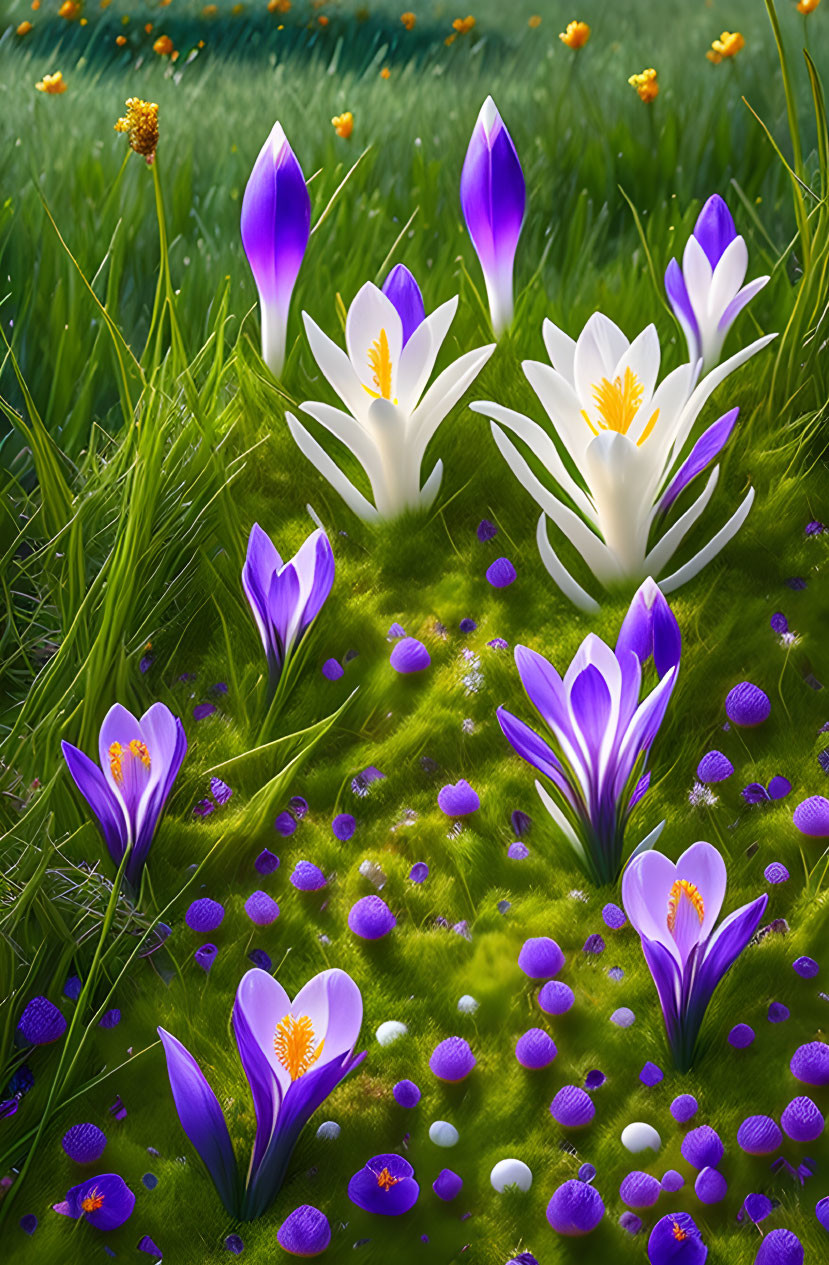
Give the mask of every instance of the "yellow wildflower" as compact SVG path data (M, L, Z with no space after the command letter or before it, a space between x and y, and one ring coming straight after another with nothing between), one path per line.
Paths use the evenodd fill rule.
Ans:
M58 16L68 21L75 19L80 14L81 6L74 0L64 0L58 11Z
M572 20L568 24L564 32L559 33L559 38L568 47L573 50L577 50L583 47L589 39L591 34L591 28L587 23L582 21Z
M808 15L816 10L821 0L798 0L797 7L798 12L804 15Z
M331 121L337 135L343 139L347 139L351 136L353 129L353 115L351 111L347 111L342 114L333 117Z
M41 0L32 0L31 7L32 11L36 11L39 10Z
M390 77L390 69L387 67L383 67L380 72L380 77L387 81Z
M117 46L122 47L127 43L127 37L120 33L115 40Z
M206 18L211 18L215 16L218 10L216 4L206 4L202 10L202 16Z
M656 69L650 68L638 74L631 75L628 80L629 84L635 88L641 100L646 103L652 102L658 94L659 88Z
M324 15L320 15L317 19L319 25L323 27L327 26L329 23L328 17Z
M407 31L411 31L416 24L416 16L413 12L407 11L401 14L400 19L401 22Z
M540 15L532 15L528 20L528 26L532 29L537 29L541 25L542 19Z
M151 33L153 29L153 23L147 22L145 25L144 29L147 34Z
M272 13L276 12L281 13L285 13L289 12L292 6L292 0L268 0L268 10Z
M24 21L20 23L16 29L16 34L19 36L24 36L33 30L33 25L30 21Z
M453 21L452 25L455 32L462 35L467 33L472 30L476 23L475 19L471 14L464 18L457 18Z
M153 45L153 51L160 56L168 56L173 52L174 46L172 39L168 35L164 34L157 38Z
M733 58L745 45L745 40L741 33L724 31L719 39L715 39L712 43L711 49L706 53L707 58L714 64L718 64L725 58Z
M37 82L35 86L38 91L51 95L59 95L66 91L68 84L64 81L61 70L50 74L45 74L42 80Z
M159 138L158 123L158 105L138 98L129 98L126 102L126 115L115 122L114 129L128 135L129 144L132 149L146 158L148 165L153 163Z

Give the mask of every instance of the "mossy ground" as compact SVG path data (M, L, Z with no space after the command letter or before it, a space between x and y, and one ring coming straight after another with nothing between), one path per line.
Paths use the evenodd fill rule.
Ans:
M741 416L707 520L722 522L750 481L758 496L745 528L716 563L670 600L684 634L682 673L653 755L654 786L631 823L633 841L665 817L661 846L673 857L699 837L718 844L729 858L728 910L769 889L768 919L786 918L789 930L750 948L716 993L694 1071L681 1077L670 1071L655 993L632 929L608 932L600 910L619 890L590 888L544 821L530 771L508 749L494 716L500 702L533 721L509 652L488 646L495 636L539 649L562 669L589 630L613 641L630 595L611 598L596 620L580 615L556 592L535 551L536 510L500 461L484 419L459 406L439 430L428 456L445 460L444 488L432 516L372 530L356 521L295 449L284 425L285 402L329 397L300 333L301 307L338 337L336 302L400 259L420 278L429 310L457 292L462 300L441 363L490 338L456 195L465 143L483 97L492 92L513 134L527 174L530 213L518 255L518 317L468 397L500 399L539 417L519 360L543 357L540 323L547 314L574 335L597 306L632 334L654 319L671 368L685 352L651 277L681 248L702 199L725 194L750 245L753 272L775 273L728 345L788 324L800 260L782 255L795 230L787 177L741 93L787 147L781 73L762 4L653 5L582 6L595 34L576 61L556 36L573 13L557 2L529 29L530 8L479 7L475 32L445 47L453 12L424 8L410 39L388 4L361 21L344 5L321 30L310 8L279 17L253 9L208 20L176 1L168 8L90 10L86 29L39 10L31 36L13 36L29 6L14 7L0 45L4 134L0 242L9 295L0 312L32 401L4 365L3 395L34 429L10 426L0 449L6 617L3 627L3 995L8 1067L20 1061L10 1041L22 1004L36 991L58 999L67 974L88 975L107 890L75 867L100 861L101 845L60 763L60 737L91 747L102 715L115 698L141 711L159 697L183 717L191 747L152 854L140 912L173 926L163 950L130 963L113 994L122 1023L86 1036L69 1094L105 1072L106 1078L50 1117L0 1230L9 1261L65 1264L103 1256L101 1236L49 1211L79 1175L58 1144L72 1122L94 1120L110 1138L101 1169L120 1173L138 1194L134 1217L107 1241L122 1260L143 1260L136 1243L146 1233L176 1265L227 1259L223 1239L239 1232L251 1263L278 1258L276 1226L300 1202L323 1208L335 1232L326 1260L369 1260L502 1262L521 1248L548 1262L644 1261L645 1239L619 1230L619 1183L630 1168L681 1169L687 1188L655 1209L691 1211L716 1264L753 1262L760 1234L735 1218L745 1194L763 1189L781 1202L762 1229L787 1225L802 1237L809 1262L824 1260L829 1242L812 1209L829 1190L829 1146L783 1147L792 1164L811 1155L818 1171L802 1187L737 1150L736 1129L746 1114L778 1114L797 1090L787 1065L794 1048L825 1030L826 892L803 877L822 851L793 830L792 804L826 785L817 757L826 742L827 536L805 537L806 522L829 517L820 432L821 376L773 375L774 347L727 381L705 414L740 404ZM192 1049L226 1107L241 1156L252 1139L252 1110L228 1023L234 993L252 948L265 950L290 994L326 965L347 969L363 990L367 1059L307 1127L273 1211L251 1225L230 1224L175 1117L155 1028L161 1023ZM276 733L295 734L349 704L303 762L278 776L303 741L260 748L263 656L238 582L248 530L258 520L287 557L310 530L309 502L332 538L338 575ZM283 391L257 361L255 295L237 235L241 190L259 147L277 115L310 176L316 221L364 146L369 148L312 238L295 297ZM127 95L161 103L160 162L177 318L190 361L210 336L189 385L173 350L142 396L139 427L124 426L104 319L41 209L45 199L75 259L138 355L149 325L159 257L151 175L111 132ZM729 1198L713 1209L698 1204L668 1103L687 1090L725 1141ZM347 1202L347 1179L370 1155L403 1147L414 1166L422 1197L403 1219L371 1218ZM588 1241L557 1239L543 1216L553 1189L589 1160L609 1213ZM577 1003L567 1016L545 1018L516 962L523 940L543 933L560 942ZM36 1082L0 1135L5 1172L19 1169L46 1104L61 1051L48 1047L28 1057ZM353 900L376 889L358 870L365 859L379 864L398 926L379 944L357 942L345 924ZM556 1090L594 1068L606 1073L589 1130L566 1138L547 1110ZM196 965L184 910L201 893L227 907L209 976ZM757 732L723 731L725 693L746 678L768 691L773 715ZM123 911L74 1041L104 1001L144 924ZM818 49L828 13L803 21L779 6L800 97L808 172L818 169L797 50L804 33ZM461 1086L441 1086L427 1069L433 1045L453 1033L469 1038L478 1066ZM713 745L728 753L737 771L710 810L688 804L698 758ZM395 620L428 645L433 666L412 681L391 672L386 631ZM457 835L437 807L437 789L463 776L478 790L482 807ZM516 1038L531 1025L552 1032L559 1056L545 1072L523 1072L513 1055ZM489 1169L511 1154L530 1164L535 1180L527 1195L495 1195ZM634 1119L651 1121L664 1138L659 1156L643 1163L621 1149L619 1132ZM746 807L739 788L778 773L792 780L793 795L775 806ZM744 30L748 46L733 65L709 66L703 51L723 28ZM301 894L287 880L298 859L313 859L330 878L323 893ZM206 820L191 816L216 768L235 794ZM273 926L255 930L242 905L261 886L280 903ZM653 63L663 86L653 110L642 106L625 79ZM183 53L175 67L152 56L144 20L168 31ZM526 861L507 858L514 808L533 816ZM299 793L311 808L291 837L276 836L272 820ZM464 1177L463 1194L446 1206L430 1186L444 1165ZM519 573L510 589L492 590L483 573L503 553ZM431 1120L455 1123L460 1144L442 1152L427 1140ZM405 1113L390 1090L404 1076L423 1087L421 1105ZM410 1035L384 1050L373 1033L386 1018L403 1020ZM725 1043L733 1022L751 1023L758 1039L743 1053ZM44 100L33 81L60 67L70 88ZM339 844L329 823L340 810L357 816L355 837ZM328 120L346 108L356 115L352 141L337 140ZM252 864L264 845L280 855L280 869L263 881ZM768 625L779 610L801 639L788 651ZM802 952L822 963L816 980L801 981L790 964ZM386 774L358 798L350 781L369 764ZM762 873L771 860L786 864L791 881L768 889ZM321 662L350 654L342 680L324 680ZM637 1079L648 1058L667 1072L652 1090ZM336 1142L314 1138L321 1119L341 1123ZM637 1014L627 1031L608 1021L619 1005ZM641 214L649 259L618 185ZM474 534L483 516L500 530L486 546ZM766 1021L771 1000L791 1008L787 1023ZM581 952L593 931L607 940L599 958ZM33 1211L41 1225L28 1240L16 1222ZM431 867L422 887L407 880L415 860ZM456 1011L465 992L481 1003L473 1018ZM192 708L209 699L219 710L195 722ZM108 1112L118 1094L128 1113L118 1122ZM149 640L154 663L138 670Z

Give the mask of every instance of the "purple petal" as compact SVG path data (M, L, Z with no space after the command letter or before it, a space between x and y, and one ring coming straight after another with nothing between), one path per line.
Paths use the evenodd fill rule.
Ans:
M740 409L735 407L712 424L697 441L691 452L674 477L659 503L659 512L664 514L668 510L682 490L718 456L730 437Z
M279 123L276 123L258 156L244 193L241 216L241 231L243 246L261 297L264 303L275 302L287 309L309 238L311 205L303 173Z
M526 201L526 189L522 170L515 147L492 100L488 98L475 125L462 169L460 188L461 206L469 233L485 274L510 271L523 223Z
M588 746L591 764L598 765L600 750L612 707L610 691L598 668L591 664L578 675L573 683L570 696L570 702L575 721Z
M671 668L678 666L681 656L681 635L677 621L666 599L652 579L648 578L643 582L633 599L620 629L615 649L617 659L623 664L625 652L633 651L643 668L652 655L660 679Z
M424 303L420 289L412 273L402 264L398 264L389 272L381 291L389 298L399 315L402 323L404 346L425 317Z
M86 800L100 827L106 846L115 865L119 865L127 844L128 836L126 823L121 805L107 783L101 770L84 752L66 741L62 741L61 748L70 773L77 787Z
M714 269L728 246L737 236L736 230L732 216L724 200L715 193L705 203L698 217L693 233Z
M677 261L672 258L666 270L664 281L667 295L672 308L684 331L699 343L700 337L699 326L688 293L683 273Z

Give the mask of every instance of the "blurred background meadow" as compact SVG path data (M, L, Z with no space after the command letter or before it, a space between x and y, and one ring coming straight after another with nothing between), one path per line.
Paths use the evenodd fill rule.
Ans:
M670 1099L690 1091L726 1142L727 1201L704 1209L688 1183L672 1204L693 1212L715 1264L754 1262L760 1234L736 1215L746 1193L763 1190L780 1202L767 1226L794 1229L817 1262L829 1243L813 1207L829 1190L829 1146L806 1146L817 1172L804 1185L737 1151L736 1126L749 1113L778 1113L794 1093L788 1058L827 1027L826 971L806 982L789 965L802 952L821 958L829 917L820 846L794 831L792 802L826 789L827 536L804 528L828 517L826 463L829 164L820 80L829 70L829 0L808 14L777 0L778 37L762 0L701 0L478 3L471 14L437 3L107 3L0 2L0 994L0 1099L19 1096L18 1111L0 1122L0 1238L4 1259L26 1263L146 1258L145 1234L175 1263L225 1260L234 1233L251 1263L275 1259L277 1225L302 1202L323 1208L335 1232L327 1258L365 1260L502 1262L522 1249L547 1262L645 1261L645 1240L618 1227L618 1185L632 1164L618 1139L629 1120L652 1121L664 1142L648 1171L683 1168ZM541 419L519 361L541 357L544 315L574 336L598 307L632 336L655 321L667 370L686 357L660 281L710 193L722 194L750 248L750 275L772 274L726 348L774 330L779 339L720 387L705 416L739 403L740 420L710 512L722 519L750 482L758 495L744 530L703 574L670 599L684 635L683 671L652 757L654 785L632 825L635 839L666 818L661 846L674 858L696 838L717 843L729 860L728 910L767 889L763 869L780 860L793 878L770 892L768 916L788 925L749 950L717 992L695 1070L646 1089L637 1078L646 1058L667 1067L660 1013L635 932L606 930L600 909L619 892L590 890L542 815L529 769L510 752L494 717L500 703L531 720L510 653L487 645L495 637L533 646L563 669L589 630L613 641L630 595L610 599L596 620L576 612L555 588L535 552L536 507L503 467L484 418L459 405L434 437L424 468L444 459L443 490L428 516L373 528L356 520L294 446L283 415L307 399L330 398L302 334L301 310L341 342L343 305L400 261L417 276L429 311L456 293L461 300L440 364L491 339L479 269L459 211L458 180L469 135L486 94L493 95L524 164L529 210L516 261L517 317L472 389ZM246 1146L254 1119L228 1023L236 984L258 948L290 994L326 965L348 969L364 994L366 1060L305 1130L275 1208L249 1225L229 1222L176 1118L155 1028L162 1023L196 1054ZM61 760L61 738L93 751L102 717L116 699L139 713L159 698L183 718L190 749L155 843L139 908L112 890L111 865ZM275 120L279 118L310 182L313 232L293 299L286 371L278 384L260 361L256 291L240 244L239 215L246 178ZM329 532L338 574L275 734L261 742L263 655L239 580L250 526L258 520L288 558L312 528L309 504ZM104 1169L121 1174L138 1196L131 1221L107 1237L50 1212L79 1177L59 1143L68 1126L88 1119L108 1134ZM347 1179L372 1155L405 1147L422 1188L418 1205L400 1220L373 1218L347 1202ZM549 934L563 946L577 1006L558 1020L543 1016L515 961L523 940ZM553 1189L590 1161L609 1214L588 1241L557 1239L543 1215ZM713 745L730 755L741 785L784 774L794 785L790 800L749 807L731 782L712 805L688 800L698 759ZM590 1131L566 1140L547 1109L555 1091L594 1067L607 1075ZM72 1023L63 1044L26 1052L14 1038L25 1001L42 992ZM113 128L131 95L158 102L160 138L154 174ZM772 698L772 720L749 735L723 731L725 693L747 678ZM388 939L367 945L347 931L349 906L378 885L399 921ZM209 975L192 958L201 940L183 922L188 903L207 894L227 906ZM469 1038L479 1065L461 1086L441 1085L427 1069L434 1044L455 1033ZM433 668L410 681L389 669L387 631L395 620L429 647ZM456 835L436 806L438 788L463 776L480 792L482 810ZM514 1059L515 1039L529 1026L546 1026L560 1050L550 1069L528 1074ZM496 1195L488 1181L493 1163L514 1154L533 1169L532 1190ZM271 891L282 911L272 927L253 928L243 902L259 886ZM287 880L300 859L314 860L329 878L322 893L299 893ZM533 817L525 861L507 858L515 808ZM745 35L738 57L712 65L705 52L724 29ZM461 1197L441 1205L430 1184L445 1165L465 1178ZM311 806L291 836L279 837L272 823L297 794ZM234 796L205 819L193 814L217 774ZM484 571L502 553L519 573L510 589L492 589ZM414 1112L395 1106L390 1087L406 1076L425 1090ZM427 1138L435 1118L457 1125L459 1146L440 1153ZM575 53L558 38L573 17L590 23L591 40ZM653 65L660 96L645 105L627 79ZM724 1038L738 1018L759 1032L751 1049L734 1052ZM409 1036L383 1049L373 1033L384 1019L403 1020ZM329 824L338 811L357 817L355 837L340 844ZM252 864L264 846L280 854L281 867L264 881ZM784 646L768 622L779 611L798 637ZM608 1022L620 1005L638 1015L628 1031ZM385 774L365 792L353 779L371 765ZM324 1118L342 1125L338 1140L314 1137ZM771 1001L790 1007L787 1023L766 1022ZM474 529L485 516L500 534L484 545ZM330 656L346 666L338 682L319 671ZM406 878L417 860L431 867L422 887ZM70 975L86 986L77 1003L62 994ZM595 931L608 941L600 956L581 951ZM348 139L331 125L346 110L354 115ZM463 993L481 1003L473 1017L457 1012ZM65 92L35 89L59 71ZM31 1238L18 1225L29 1213L40 1220ZM795 1167L805 1148L786 1143Z

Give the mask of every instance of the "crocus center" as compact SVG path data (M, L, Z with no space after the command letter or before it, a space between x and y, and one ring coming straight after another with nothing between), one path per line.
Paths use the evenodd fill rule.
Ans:
M704 904L702 896L695 885L684 879L678 879L673 884L670 891L668 901L667 926L669 931L673 932L676 926L682 900L687 898L701 925L704 919Z
M674 1221L672 1227L673 1238L678 1241L684 1241L687 1237L687 1233L677 1221Z
M119 785L123 784L124 778L124 761L130 758L138 759L145 768L149 769L151 765L151 758L145 743L138 739L132 739L126 748L121 743L116 741L110 744L108 751L110 770L114 781Z
M95 1186L81 1202L81 1207L85 1213L89 1213L99 1210L104 1202L104 1195Z
M375 398L391 399L392 382L392 362L388 339L385 329L381 328L379 336L371 345L368 351L368 361L369 367L372 372L372 380L376 389L364 388Z
M604 377L592 387L595 406L600 418L598 430L585 410L581 414L594 434L598 434L600 429L626 434L637 414L644 395L644 388L635 373L627 366L623 376L617 375L612 381ZM659 416L658 408L647 423L636 444L641 445L651 432Z
M400 1179L391 1174L388 1168L384 1167L379 1174L376 1175L377 1186L387 1191L394 1185L398 1183Z
M277 1025L274 1037L274 1049L277 1059L289 1074L293 1082L306 1073L320 1057L324 1044L324 1039L317 1044L312 1023L309 1017L304 1015L297 1017L289 1013Z

